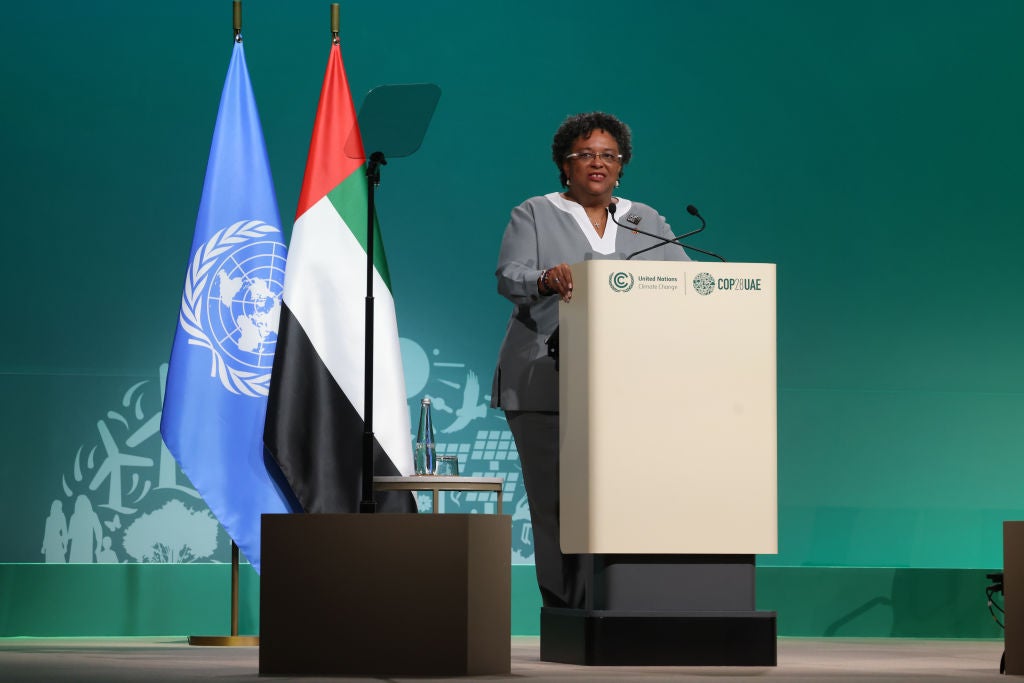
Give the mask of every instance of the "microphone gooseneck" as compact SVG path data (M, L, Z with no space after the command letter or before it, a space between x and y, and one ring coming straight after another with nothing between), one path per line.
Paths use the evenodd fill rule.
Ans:
M697 234L703 231L706 227L706 221L695 206L691 204L686 206L686 211L691 215L698 218L701 223L700 227L690 232L686 233L678 238L680 241L686 238ZM687 247L692 249L694 247ZM706 253L705 251L700 253Z
M684 235L679 238L681 240L685 238L696 234L702 231L706 228L706 221L694 205L690 204L686 206L686 211L691 215L698 218L701 222L700 228ZM715 258L726 263L726 259L719 255L711 252L688 245L684 245L686 249L690 249Z
M634 226L621 224L615 217L616 205L612 201L607 209L613 222L620 227L659 240L654 245L637 251L627 256L625 260L629 260L638 255L659 247L665 244L675 244L684 250L689 249L715 258L726 263L724 258L714 253L689 245L683 245L682 240L702 232L706 227L706 222L694 205L687 205L686 211L700 220L702 224L697 229L676 237L668 238L641 230Z
M678 238L667 239L664 237L638 228L632 225L626 225L618 221L615 217L616 206L613 201L607 208L612 221L618 226L624 229L647 236L659 241L654 246L629 255L625 258L628 260L640 253L667 243L674 243L678 244Z
M617 226L652 238L659 241L652 246L633 253L627 256L625 260L629 260L637 255L666 244L676 244L682 248L684 247L679 241L693 233L688 233L682 236L669 238L642 230L632 225L626 225L620 222L615 218L616 204L612 201L607 209L612 220Z

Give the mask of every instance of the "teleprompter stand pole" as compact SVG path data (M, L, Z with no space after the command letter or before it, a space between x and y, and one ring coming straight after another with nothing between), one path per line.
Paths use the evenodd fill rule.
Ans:
M375 192L380 183L381 167L388 164L387 159L407 156L418 150L440 95L440 88L431 84L380 85L369 92L343 151L349 158L364 161L367 184L366 259L366 279L364 349L364 382L361 496L359 513L375 513L378 507L374 497L374 468L378 446L374 431L374 353L375 299L374 294L376 225ZM340 44L338 9L337 3L331 3L331 25L334 45ZM366 150L375 150L367 155Z
M359 509L360 513L376 513L376 506L373 491L373 478L375 439L373 429L373 378L374 306L373 286L374 264L374 244L375 188L380 184L380 167L387 163L383 153L376 151L371 154L366 167L367 187L367 226L366 249L367 260L365 314L364 391L364 427L362 447L362 496Z

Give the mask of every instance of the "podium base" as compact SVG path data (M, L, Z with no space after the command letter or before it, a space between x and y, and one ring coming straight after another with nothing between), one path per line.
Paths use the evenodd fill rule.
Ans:
M657 665L686 666L777 666L776 613L764 611L694 612L664 612L609 610L577 610L544 607L541 611L541 660L568 664L606 666L624 665L635 666Z

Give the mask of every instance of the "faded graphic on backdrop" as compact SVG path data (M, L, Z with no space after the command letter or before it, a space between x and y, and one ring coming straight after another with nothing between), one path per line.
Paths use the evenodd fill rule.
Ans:
M72 445L58 491L45 507L49 512L43 524L41 555L46 563L143 562L229 562L230 540L180 469L160 437L159 428L167 367L164 363L152 379L136 382L111 399L111 407L98 417L96 430ZM437 347L429 354L414 340L400 338L412 426L417 424L420 399L425 396L432 398L439 454L458 456L460 473L466 476L501 476L504 480L502 506L507 515L511 510L513 527L512 563L532 563L533 540L518 454L501 412L489 408L490 395L482 388L489 385L490 371L479 373L462 362L446 358ZM497 509L493 493L451 492L438 498L441 512L492 513ZM430 509L430 494L419 494L418 503L422 512Z
M159 377L134 383L96 423L96 430L79 444L60 483L62 496L52 501L44 529L42 552L46 562L193 562L213 559L223 532L194 489L189 486L160 437L159 428L167 365L159 368Z

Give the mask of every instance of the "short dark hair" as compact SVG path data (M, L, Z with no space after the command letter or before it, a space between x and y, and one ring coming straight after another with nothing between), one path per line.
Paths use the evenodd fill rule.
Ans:
M552 145L553 159L559 170L560 182L563 187L567 186L567 177L562 169L566 155L570 153L574 142L580 138L587 138L596 130L603 130L615 139L622 157L622 167L619 174L621 178L625 166L631 160L631 132L628 126L613 115L602 112L591 112L573 115L566 118L555 133Z

